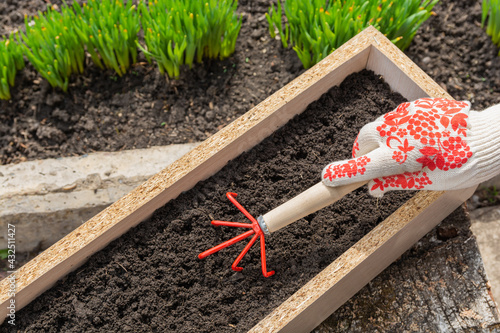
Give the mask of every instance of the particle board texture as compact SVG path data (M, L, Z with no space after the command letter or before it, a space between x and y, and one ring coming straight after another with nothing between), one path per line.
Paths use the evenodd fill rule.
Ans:
M339 84L350 74L367 68L382 76L393 89L409 99L429 96L451 98L441 87L434 82L389 41L373 27L369 27L341 47L322 61L204 142L190 152L72 232L21 268L15 273L16 283L16 308L20 309L53 285L58 280L81 265L93 254L150 216L157 209L201 181L218 172L227 162L257 144L309 105L332 87ZM395 260L444 218L463 203L473 192L472 188L467 190L447 192L420 192L308 283L258 324L252 332L307 332L313 329ZM7 305L10 300L8 278L0 282L0 315L3 321L7 314Z

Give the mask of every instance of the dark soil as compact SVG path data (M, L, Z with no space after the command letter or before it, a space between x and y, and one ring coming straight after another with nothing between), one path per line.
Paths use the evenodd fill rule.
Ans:
M155 212L152 218L132 230L95 255L83 266L17 313L16 329L40 332L46 331L85 332L110 331L242 332L249 329L390 214L413 194L408 192L391 192L378 201L361 189L334 205L309 216L267 237L268 268L276 270L276 275L265 279L260 271L259 252L255 247L243 260L243 273L231 272L230 265L244 245L238 244L202 260L197 260L197 254L241 232L230 228L213 228L208 221L214 218L231 221L243 221L244 217L225 198L226 191L237 192L241 203L252 213L264 213L318 182L322 166L331 161L349 157L353 141L363 124L392 109L405 99L398 94L392 93L381 78L367 71L348 77L341 86L332 89L300 115L255 148L232 161L220 172ZM6 331L8 325L4 324L0 330Z
M192 70L184 69L179 81L169 81L161 75L154 64L148 64L143 58L123 77L116 76L113 71L102 71L92 65L89 58L83 75L73 77L68 94L52 88L29 65L17 75L10 102L0 101L0 164L4 164L34 159L86 154L95 151L113 151L188 142L202 141L285 85L303 71L301 64L293 50L281 48L279 41L271 40L264 15L270 4L266 1L239 1L239 11L243 16L243 22L235 53L224 61L206 60L204 64L196 64ZM24 16L46 8L45 0L10 0L0 2L0 34L4 34L16 28L22 29ZM61 5L60 0L51 2Z

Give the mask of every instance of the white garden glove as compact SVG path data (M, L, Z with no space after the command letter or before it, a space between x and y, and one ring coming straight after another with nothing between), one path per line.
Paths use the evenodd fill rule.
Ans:
M500 173L500 103L481 112L470 111L470 102L441 99L423 98L415 101L401 104L394 110L365 125L359 133L353 148L353 159L331 163L322 171L322 178L325 185L332 186L339 186L362 181L369 181L368 186L370 194L380 198L385 192L393 190L450 190L466 188L480 183Z

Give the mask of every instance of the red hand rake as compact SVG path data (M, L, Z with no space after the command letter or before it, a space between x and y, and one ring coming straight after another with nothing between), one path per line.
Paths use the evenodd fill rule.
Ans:
M251 229L238 236L235 237L199 254L198 257L202 259L223 249L253 235L251 239L238 256L231 266L234 271L242 271L244 268L237 266L256 241L260 237L261 258L262 273L266 277L274 275L275 271L267 271L266 264L265 241L265 234L269 235L271 233L278 230L295 221L334 203L343 197L366 183L367 182L361 182L339 187L329 187L320 182L295 197L269 212L255 219L235 198L238 194L230 192L226 194L227 198L249 219L251 223L232 222L215 220L210 223L216 226L224 226L237 227Z
M213 225L237 227L244 228L248 228L253 229L224 242L198 255L199 258L202 259L210 255L253 235L254 235L233 263L231 267L234 271L243 271L242 267L237 266L244 256L251 248L258 238L260 238L262 274L266 277L272 276L276 271L272 271L268 272L266 268L265 240L264 233L259 225L258 221L243 207L239 203L235 198L238 195L229 191L226 195L229 200L251 221L251 224L245 223L233 222L214 220L210 223Z

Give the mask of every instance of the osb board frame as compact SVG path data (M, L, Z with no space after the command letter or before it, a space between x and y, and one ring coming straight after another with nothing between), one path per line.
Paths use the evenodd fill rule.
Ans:
M316 65L220 131L209 138L192 151L98 214L22 267L16 273L16 285L15 304L18 311L66 275L81 265L92 255L136 225L148 218L157 209L203 180L218 172L229 161L259 143L331 88L339 84L350 74L366 68L382 75L391 88L411 100L426 96L452 98L375 28L370 26ZM444 192L420 192L282 304L253 328L251 332L306 332L311 330L372 279L471 195L473 188L464 191ZM2 322L6 317L9 301L9 279L4 279L0 284L0 314Z

